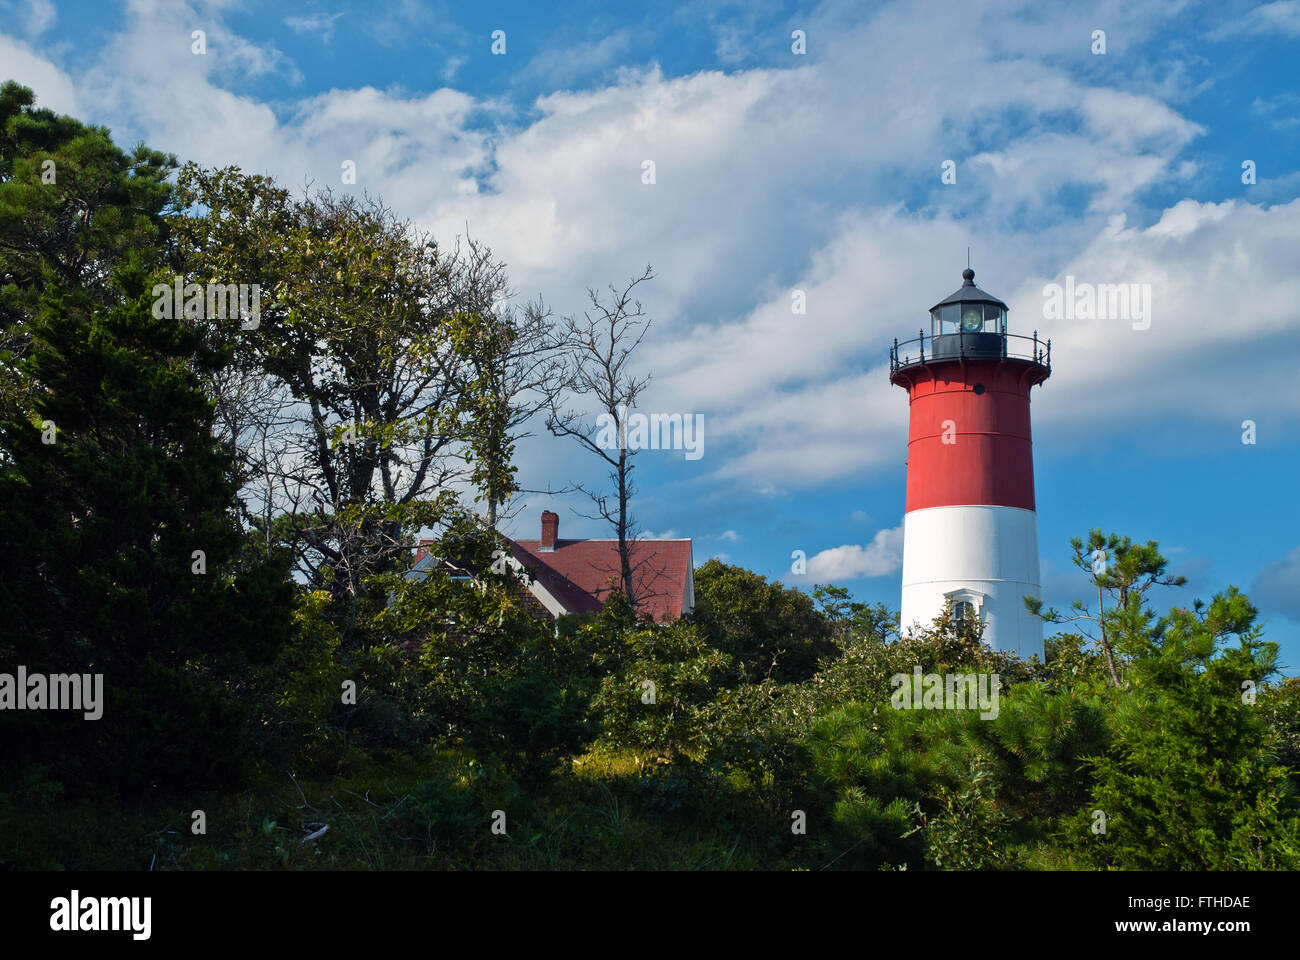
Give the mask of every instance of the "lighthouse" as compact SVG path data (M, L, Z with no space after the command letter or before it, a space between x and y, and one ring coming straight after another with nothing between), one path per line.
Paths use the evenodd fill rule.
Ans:
M900 628L929 625L950 604L958 623L982 620L983 638L992 648L1026 657L1043 654L1041 621L1027 611L1023 598L1040 592L1030 417L1030 390L1050 376L1050 342L1007 333L1008 305L974 285L974 270L965 269L961 288L930 309L929 333L902 343L896 340L890 354L890 379L909 393L909 423Z

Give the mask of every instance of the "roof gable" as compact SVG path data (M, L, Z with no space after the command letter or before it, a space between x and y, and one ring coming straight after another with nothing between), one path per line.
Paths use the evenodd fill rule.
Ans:
M570 612L594 612L601 609L620 579L618 540L571 540L557 539L553 550L541 551L539 540L512 540L514 556L528 567L544 588ZM674 620L693 609L693 572L691 540L637 540L632 542L630 559L640 611L656 620Z

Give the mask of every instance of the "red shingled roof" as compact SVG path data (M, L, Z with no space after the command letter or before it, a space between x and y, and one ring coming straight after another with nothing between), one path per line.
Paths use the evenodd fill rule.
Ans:
M545 589L570 612L598 611L609 597L612 586L619 582L618 540L556 540L553 551L541 551L539 540L513 540L515 557L529 569ZM691 540L638 540L633 542L630 558L640 611L657 621L679 619L689 601L693 606Z
M542 540L508 540L511 544L514 557L527 568L543 589L568 612L575 613L600 611L620 578L617 539L573 540L554 539L554 550L541 550ZM641 539L633 542L630 557L639 611L657 621L678 619L694 605L692 549L690 539L658 540ZM552 524L549 535L554 536L558 526L558 516L548 512L543 518L543 533L547 536L546 521L548 515ZM427 546L434 541L421 540L415 559L416 564L428 553Z

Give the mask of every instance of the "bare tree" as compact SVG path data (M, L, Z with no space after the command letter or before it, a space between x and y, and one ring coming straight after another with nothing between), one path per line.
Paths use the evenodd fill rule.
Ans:
M608 300L595 289L588 289L590 306L581 319L566 318L565 336L572 349L572 367L567 380L567 393L572 400L600 410L596 425L590 424L588 412L560 406L560 397L553 399L546 426L556 437L570 437L609 465L612 491L602 492L580 486L576 487L592 501L597 515L581 515L609 522L618 536L619 580L623 591L634 608L647 598L638 595L634 557L637 528L630 511L630 502L636 491L632 481L636 451L627 449L627 414L652 378L649 374L639 377L632 370L631 357L648 332L651 321L644 317L641 302L634 297L637 287L655 277L649 264L640 276L633 278L622 290L610 285Z

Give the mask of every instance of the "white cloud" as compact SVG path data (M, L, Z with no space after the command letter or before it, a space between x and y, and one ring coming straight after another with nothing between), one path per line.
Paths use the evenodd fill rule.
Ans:
M519 80L544 84L550 89L561 89L621 63L631 47L631 34L625 30L619 30L593 42L585 43L566 42L545 48L535 55L522 72Z
M883 529L877 532L871 543L866 546L854 545L845 545L821 551L809 559L806 578L822 582L880 576L894 573L902 567L903 528L901 524L893 528Z
M1266 100L1258 97L1252 102L1251 110L1253 114L1269 121L1274 129L1285 131L1300 124L1300 116L1296 116L1300 109L1300 95L1286 92Z
M1300 0L1277 0L1255 7L1243 16L1237 18L1213 31L1210 36L1215 39L1222 39L1233 36L1277 34L1291 37L1300 36Z
M464 57L451 56L447 58L444 64L441 72L441 76L444 83L450 83L454 78L460 68L468 59Z
M1157 421L1221 426L1257 411L1295 420L1300 398L1270 395L1267 384L1297 362L1294 336L1300 281L1287 257L1300 239L1300 204L1176 203L1146 222L1138 198L1148 187L1178 183L1196 172L1183 153L1204 131L1158 97L1159 83L1122 91L1122 75L1090 83L1085 39L1100 15L1114 43L1139 44L1165 25L1161 10L1113 1L1049 25L1003 5L891 5L869 12L830 3L809 18L810 55L794 66L666 77L659 69L623 70L610 85L540 97L526 122L508 106L453 90L338 89L270 105L239 91L240 74L295 78L296 71L275 48L235 37L208 13L209 56L188 52L196 8L135 0L122 32L76 80L14 41L0 38L0 56L31 78L43 102L111 124L126 143L136 136L184 157L276 174L285 184L339 185L340 163L356 160L359 184L445 240L469 227L508 263L513 284L526 297L542 291L561 314L582 308L584 288L620 281L651 260L659 275L643 299L656 325L642 351L655 407L705 413L710 435L703 465L711 480L770 494L900 467L905 457L906 399L887 379L886 352L894 337L914 337L928 307L956 287L969 243L981 285L1012 304L1012 331L1053 337L1054 377L1034 395L1035 439L1081 438ZM1154 300L1153 327L1042 319L1042 285L1070 274L1095 282L1150 282ZM536 444L522 447L520 468L540 484L572 475L579 455ZM582 48L577 77L623 55L626 36L615 34ZM963 37L963 57L931 57L940 9L946 31ZM1065 213L1051 199L1071 185L1088 190L1090 210ZM1249 197L1289 200L1296 182L1281 174ZM962 200L938 184L939 162L958 159ZM408 3L393 9L407 31L425 15ZM791 313L793 289L807 293L807 314ZM645 159L656 161L657 184L640 182Z
M319 34L325 42L329 42L333 37L336 20L343 16L343 12L332 14L321 13L307 16L289 17L285 18L283 22L297 33Z
M57 17L57 12L52 0L28 0L28 11L25 21L26 31L29 37L35 38L43 33L53 24Z
M1212 431L1238 427L1243 417L1295 419L1300 413L1300 396L1274 390L1275 377L1294 367L1297 357L1292 343L1299 320L1294 306L1300 302L1300 278L1289 265L1300 239L1300 200L1269 207L1231 201L1215 204L1185 200L1168 209L1151 227L1102 230L1050 279L1058 283L1067 275L1092 283L1150 283L1152 290L1151 328L1142 331L1126 321L1044 320L1042 286L1049 278L1034 278L1003 299L1053 341L1054 374L1034 400L1036 425L1057 431L1067 427L1076 441L1083 430L1092 435L1135 423L1199 423L1205 425L1207 443L1213 443Z
M48 60L33 52L30 47L18 40L0 34L0 63L4 64L2 80L12 79L32 89L36 94L36 106L49 108L59 113L80 117L81 110L75 83L67 74Z

